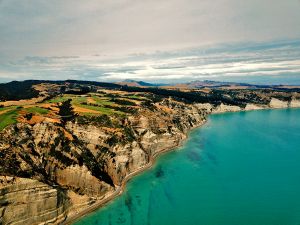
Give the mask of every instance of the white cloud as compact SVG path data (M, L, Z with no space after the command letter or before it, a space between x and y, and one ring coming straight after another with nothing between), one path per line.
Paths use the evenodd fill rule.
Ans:
M90 0L84 1L62 0L3 0L0 4L0 59L23 57L27 55L52 56L75 55L114 54L120 55L138 52L144 53L153 52L161 50L166 51L209 44L214 45L218 43L239 42L246 42L253 41L257 42L284 39L295 39L300 37L300 2L296 0L283 1L279 0L253 0L249 1L233 0L167 0L163 1L155 0L121 0L117 1L105 0Z
M13 78L18 79L80 79L106 81L119 81L125 79L132 79L149 81L154 82L178 82L189 81L199 79L204 79L236 77L263 76L273 76L289 74L293 74L298 75L300 81L300 42L293 42L274 43L269 47L269 43L252 45L242 49L240 45L210 49L190 49L178 52L162 52L153 54L112 58L105 56L80 56L58 57L26 57L22 60L15 61L5 64L0 64L0 78L9 80Z
M272 76L290 74L299 75L300 41L290 41L300 39L300 0L253 0L249 1L233 0L167 0L163 1L155 0L120 0L116 1L106 0L88 0L84 1L64 0L0 0L0 80L29 79L82 79L111 81L128 78L158 82L177 82L185 80L219 77L225 78L231 76ZM275 40L288 40L279 42Z

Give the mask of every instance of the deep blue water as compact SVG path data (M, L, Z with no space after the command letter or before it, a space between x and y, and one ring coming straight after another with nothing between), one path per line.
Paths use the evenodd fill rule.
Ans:
M161 156L153 168L138 176L128 183L125 193L104 207L78 221L75 225L199 225L300 225L300 109L290 109L288 110L273 110L220 114L211 116L207 124L203 127L193 131L184 146L174 151Z

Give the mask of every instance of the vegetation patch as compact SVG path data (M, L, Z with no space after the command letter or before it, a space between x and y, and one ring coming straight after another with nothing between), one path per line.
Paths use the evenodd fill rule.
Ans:
M127 100L119 98L113 98L111 101L120 105L131 106L136 106L136 104L132 101Z
M17 106L12 106L6 107L2 105L0 105L0 112L8 110L15 109L16 107Z
M12 124L15 124L17 122L17 118L19 109L13 109L15 110L11 110L0 115L0 131L4 129L6 127Z
M113 109L101 106L98 106L97 104L97 106L85 104L81 104L80 107L88 109L97 111L103 114L110 115L115 113L118 114L123 114L123 112L117 111Z
M81 104L81 102L87 102L87 98L83 96L69 96L70 99L72 99L72 103L75 105Z
M93 96L92 99L97 103L105 106L106 105L110 105L115 104L113 102L109 101L111 99L106 98L102 98L98 96Z
M50 111L49 110L44 108L38 107L30 107L32 108L27 108L26 110L28 113L37 114L45 115L46 114Z
M50 103L60 103L65 101L69 99L70 97L65 95L63 96L56 97L48 101Z
M33 98L38 96L39 92L31 87L34 85L40 83L40 81L35 81L29 80L27 81L21 81L23 82L13 81L8 83L2 84L0 84L0 101L14 100L27 99Z
M62 123L64 124L68 121L70 121L74 119L76 115L75 116L74 110L71 103L72 99L69 99L65 101L59 105L59 113L58 113L61 118Z
M113 121L112 121L110 117L105 114L104 115L94 116L86 117L88 116L78 116L77 118L77 122L80 124L88 124L92 123L98 125L98 126L107 127L114 127Z
M146 98L138 95L125 95L126 97L127 98L135 100L142 100Z

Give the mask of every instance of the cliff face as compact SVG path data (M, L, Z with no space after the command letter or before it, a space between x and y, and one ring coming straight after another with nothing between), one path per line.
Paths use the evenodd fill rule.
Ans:
M68 123L63 127L57 124L44 122L33 125L19 123L8 128L0 134L1 174L5 175L2 180L0 204L0 216L2 224L37 224L41 223L58 224L66 218L69 211L79 210L84 206L88 206L112 193L119 187L126 176L142 168L151 161L153 156L163 150L175 147L186 138L186 133L192 128L204 123L207 111L196 105L189 105L174 101L163 101L154 105L152 111L144 109L140 112L125 119L121 125L110 127L89 123L81 123L76 120ZM20 175L27 178L16 178L10 182L3 181Z
M271 98L269 103L267 104L259 104L247 103L245 107L244 108L239 106L227 105L223 104L223 103L216 107L211 106L213 105L208 104L209 106L208 108L210 109L212 113L219 113L230 112L247 111L254 110L269 109L267 108L274 109L294 108L300 107L300 101L295 99L292 99L288 101L284 100L282 100L272 97L274 98Z
M300 100L294 99L292 99L289 104L289 107L294 108L296 108L300 107Z
M17 225L28 224L37 224L44 223L42 224L54 223L58 224L65 220L66 216L66 210L70 204L66 197L65 192L59 189L56 189L44 183L31 179L21 178L5 177L1 176L0 179L0 224L13 224Z
M156 104L156 111L144 110L135 115L129 116L125 122L125 135L121 128L115 128L110 130L92 125L81 125L77 123L69 123L66 128L77 137L80 141L85 142L88 149L97 157L103 157L103 149L109 149L110 153L104 156L104 169L112 179L115 186L120 186L124 178L129 174L145 166L155 154L163 150L175 147L186 137L186 133L193 127L198 126L204 122L206 113L198 107L181 103L175 103L171 104L164 102L160 104ZM114 141L116 143L110 143Z
M142 96L130 96L126 101L113 93L104 94L101 99L97 96L89 96L81 97L75 105L78 112L95 112L95 110L88 111L86 107L97 109L102 108L104 103L108 106L107 110L124 110L124 106L115 104L120 102L134 106L125 109L126 114L118 114L90 116L78 115L72 120L61 123L59 119L51 118L55 115L55 110L48 114L49 118L33 121L36 117L43 118L36 115L27 120L21 113L22 120L16 124L6 127L0 134L0 189L0 224L58 224L86 208L118 192L128 176L152 163L154 157L162 151L176 147L185 139L189 130L204 123L208 114L258 109L296 107L300 107L299 94L268 92L260 91L256 92L252 91L217 91L209 96L202 94L198 96L196 92L167 92L167 94L176 94L174 98L157 96L146 93ZM47 108L56 109L52 104L45 104ZM108 97L113 98L114 102L106 102ZM83 98L87 98L87 102L81 103ZM199 97L203 103L196 101ZM154 88L153 93L158 91Z

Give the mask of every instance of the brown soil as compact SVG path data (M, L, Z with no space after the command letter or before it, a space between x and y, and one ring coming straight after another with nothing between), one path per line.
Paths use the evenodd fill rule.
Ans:
M74 111L78 113L90 113L97 114L101 114L101 112L94 110L83 108L78 106L74 106Z
M38 102L43 100L45 98L43 97L37 97L39 98L34 98L26 100L13 101L9 101L1 102L1 105L8 106L17 106L32 105L36 104Z
M89 97L88 99L87 97L87 103L92 104L97 104L97 103L93 98Z

